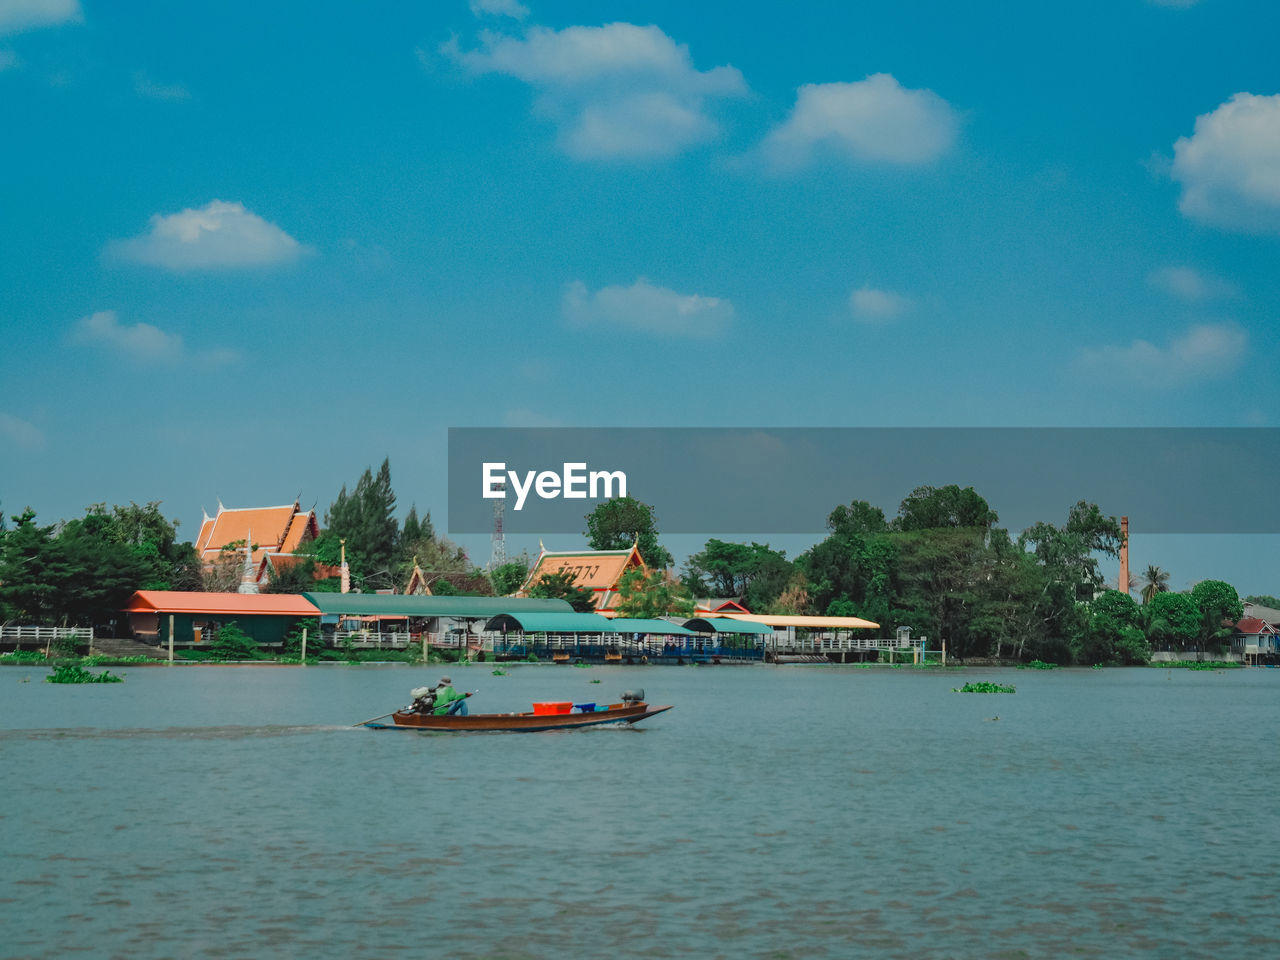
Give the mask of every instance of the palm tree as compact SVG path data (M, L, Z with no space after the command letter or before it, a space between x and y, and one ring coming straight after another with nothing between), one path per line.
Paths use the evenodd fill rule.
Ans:
M1157 566L1149 565L1143 575L1144 586L1142 588L1141 595L1143 604L1148 603L1155 594L1169 591L1170 574Z

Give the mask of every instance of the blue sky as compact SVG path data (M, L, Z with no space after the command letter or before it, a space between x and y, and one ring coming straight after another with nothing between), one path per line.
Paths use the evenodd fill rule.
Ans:
M1061 5L945 2L762 4L436 2L415 4L107 4L82 0L0 0L0 210L0 378L0 505L9 514L29 503L46 521L78 514L89 501L159 500L192 537L203 506L330 501L340 485L389 454L400 500L445 516L445 428L490 425L855 425L1278 426L1274 383L1280 292L1280 7L1261 0L1111 0ZM1160 562L1179 585L1221 575L1248 592L1280 593L1279 537L1143 538L1136 532L1134 566ZM488 542L463 539L482 563Z

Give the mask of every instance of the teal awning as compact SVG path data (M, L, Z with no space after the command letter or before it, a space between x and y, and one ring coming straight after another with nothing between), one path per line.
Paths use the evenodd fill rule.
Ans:
M773 633L773 628L764 624L755 622L725 618L695 618L685 621L684 626L691 631L698 633L768 634Z
M572 614L572 606L566 600L496 597L360 594L351 594L310 592L302 595L325 615L336 615L386 617L432 617L487 618L506 612L538 612L556 614Z
M652 619L632 619L619 617L612 620L613 632L622 634L633 633L666 635L676 635L693 634L691 630L669 621Z
M485 631L521 631L525 633L614 634L634 633L668 635L688 634L692 632L679 625L660 620L622 619L611 619L592 613L566 613L528 612L514 610L494 617L485 624Z

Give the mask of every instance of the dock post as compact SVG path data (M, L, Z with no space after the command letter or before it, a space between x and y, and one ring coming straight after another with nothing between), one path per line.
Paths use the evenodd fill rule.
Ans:
M300 665L305 665L307 641L307 629L305 626L302 631Z
M173 614L169 614L168 647L168 661L169 665L173 665L174 661L174 626L175 618Z

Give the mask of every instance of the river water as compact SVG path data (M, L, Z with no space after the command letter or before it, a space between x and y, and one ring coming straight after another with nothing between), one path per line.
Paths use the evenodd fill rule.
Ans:
M212 957L705 958L1272 957L1280 955L1277 725L1280 670L936 670L781 667L511 667L505 677L482 665L450 669L457 688L478 690L472 711L525 710L533 699L615 700L625 688L644 687L651 702L677 705L641 727L530 734L421 734L348 727L406 702L409 688L436 680L438 670L367 666L123 668L125 684L62 687L43 683L44 669L0 669L0 957ZM981 678L1017 684L1015 695L959 695L950 688Z

